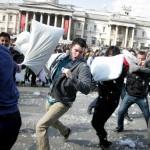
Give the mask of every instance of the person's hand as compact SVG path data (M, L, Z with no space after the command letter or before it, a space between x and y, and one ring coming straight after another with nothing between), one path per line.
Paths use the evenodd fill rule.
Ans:
M70 70L71 69L63 68L62 69L62 73L66 75L67 78L72 78L72 74Z

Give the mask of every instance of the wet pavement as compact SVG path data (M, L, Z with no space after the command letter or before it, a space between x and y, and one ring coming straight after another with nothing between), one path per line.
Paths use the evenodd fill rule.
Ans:
M67 142L64 142L63 138L56 129L50 128L49 131L49 141L51 150L97 150L101 149L97 147L98 139L95 133L95 131L92 127L90 122L91 122L92 115L87 114L87 108L90 103L97 95L97 93L93 92L88 95L84 95L80 93L77 94L77 98L72 107L60 120L66 125L72 129L72 132ZM22 120L22 126L17 140L15 144L11 150L36 150L36 143L35 126L37 122L43 115L45 111L44 107L46 98L48 92L48 88L36 87L18 87L20 92L19 107L21 112ZM150 141L147 137L147 130L145 121L141 112L137 105L133 105L129 110L129 113L133 120L132 122L125 120L125 128L124 132L119 133L113 132L116 126L117 118L117 110L111 117L106 124L105 128L107 129L108 133L108 139L112 141L113 143L109 150L149 150L148 146L148 142Z

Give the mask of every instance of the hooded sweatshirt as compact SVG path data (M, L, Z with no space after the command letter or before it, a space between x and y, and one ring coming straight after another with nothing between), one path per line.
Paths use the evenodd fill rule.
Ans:
M14 72L17 70L17 65L13 60L11 57L10 53L8 52L7 48L4 47L0 45L0 115L3 115L17 112L18 110L18 106L17 106L19 95L18 88L17 90L16 84L13 77Z

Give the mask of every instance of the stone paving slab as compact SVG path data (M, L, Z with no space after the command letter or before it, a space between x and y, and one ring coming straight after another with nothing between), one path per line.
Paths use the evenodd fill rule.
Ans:
M71 136L70 136L68 141L64 143L63 137L61 137L59 133L55 129L51 128L49 130L49 138L51 150L97 150L101 149L97 147L98 140L96 136L95 132L90 124L92 116L87 114L87 107L92 100L98 95L94 92L88 95L84 95L80 93L77 94L77 98L71 109L60 119L65 125L69 126L72 130ZM22 120L22 125L19 136L15 144L11 150L36 150L36 145L35 126L37 122L42 116L45 112L44 107L46 96L48 92L48 88L34 87L36 88L28 87L19 87L20 94L19 107L21 112ZM112 141L113 143L109 150L148 150L148 142L150 139L147 138L147 131L146 124L139 108L135 105L129 109L129 114L135 119L131 122L125 121L125 131L121 133L116 133L113 131L116 127L117 111L113 114L106 124L106 128L108 132L108 139Z

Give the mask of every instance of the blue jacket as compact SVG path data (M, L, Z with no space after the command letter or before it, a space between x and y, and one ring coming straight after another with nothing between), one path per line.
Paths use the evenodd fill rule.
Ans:
M13 62L13 59L12 59L10 54L8 50L4 47L0 45L0 115L3 115L13 113L18 111L17 102L18 104L19 93L17 89L16 84L13 77L14 72L17 70L17 64Z

